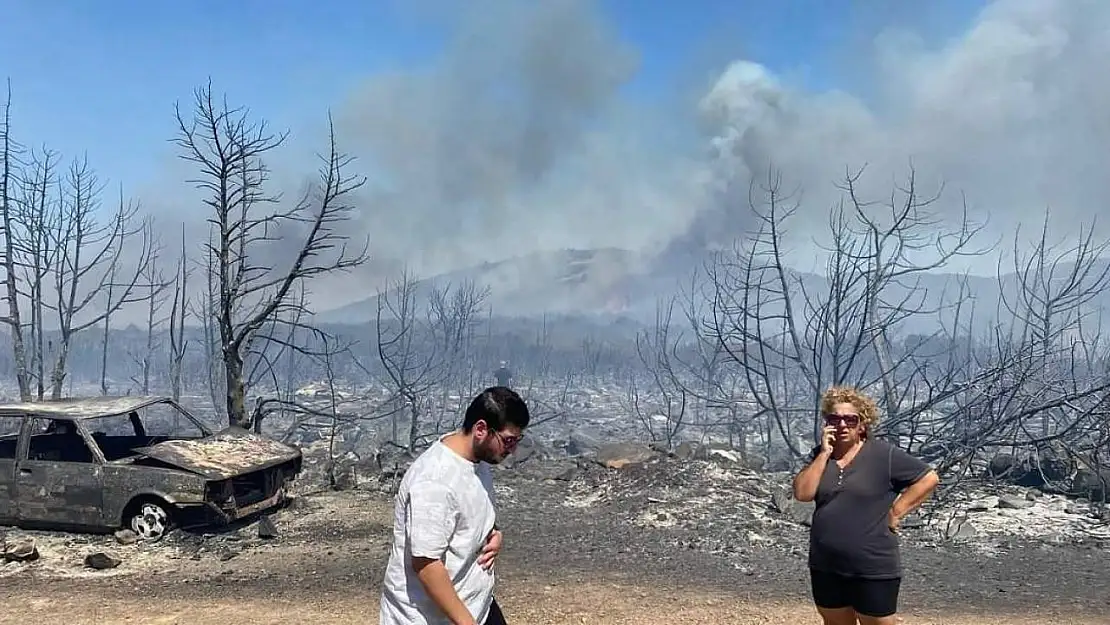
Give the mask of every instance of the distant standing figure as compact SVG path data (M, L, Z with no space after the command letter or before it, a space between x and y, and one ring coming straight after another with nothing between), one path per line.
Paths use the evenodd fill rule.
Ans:
M940 483L936 472L925 462L886 442L872 439L868 432L878 421L878 408L871 398L851 387L831 387L822 396L823 435L821 443L812 450L809 463L793 479L793 495L799 502L816 501L810 530L809 563L813 599L825 625L864 625L895 625L902 572L897 531L901 520L920 505Z
M531 417L526 404L519 395L507 388L491 387L478 394L467 408L461 428L440 438L416 459L404 475L395 499L393 543L384 578L380 611L380 625L507 625L493 594L495 580L494 561L502 545L502 535L497 525L490 465L500 463L515 450Z
M500 361L498 369L497 368L494 373L498 386L509 387L512 381L512 372L508 367L506 361Z

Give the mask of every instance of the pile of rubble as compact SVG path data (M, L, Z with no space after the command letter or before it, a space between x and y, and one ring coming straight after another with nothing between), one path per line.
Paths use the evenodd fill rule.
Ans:
M814 506L794 501L789 491L792 474L759 472L747 467L737 455L712 451L695 454L664 454L646 447L627 446L624 454L614 454L604 448L593 459L610 470L580 471L570 483L561 505L568 508L594 508L616 512L636 526L694 535L709 552L726 551L754 543L772 543L791 549L800 544ZM1039 492L1035 489L970 481L947 490L904 522L906 539L924 543L959 542L991 542L998 539L1017 539L1053 545L1110 544L1110 509L1083 499Z
M1093 543L1110 545L1110 509L1099 503L1057 494L1046 494L1031 488L977 484L954 490L939 504L927 508L931 524L942 538L964 541L1017 538L1051 544L1078 544Z

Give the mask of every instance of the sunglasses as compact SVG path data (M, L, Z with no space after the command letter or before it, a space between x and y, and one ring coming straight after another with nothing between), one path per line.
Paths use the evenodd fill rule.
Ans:
M826 414L824 418L826 425L835 426L843 423L846 427L851 428L857 427L860 423L860 419L859 415L849 414Z
M490 430L491 434L499 439L504 447L507 449L512 449L517 446L523 437L523 435L517 436L505 436L498 432Z

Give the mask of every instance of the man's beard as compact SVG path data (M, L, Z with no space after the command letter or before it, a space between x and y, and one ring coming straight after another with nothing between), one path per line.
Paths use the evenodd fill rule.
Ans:
M500 464L504 459L504 457L500 455L494 450L493 445L489 442L476 444L474 452L475 457L480 461L489 464Z

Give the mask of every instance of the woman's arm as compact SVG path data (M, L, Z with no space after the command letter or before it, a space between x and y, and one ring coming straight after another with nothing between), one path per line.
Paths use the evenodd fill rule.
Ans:
M908 487L895 499L891 509L892 519L896 524L923 503L939 484L939 477L935 470L931 469Z
M793 497L800 502L809 502L815 499L821 477L825 470L832 453L831 449L821 449L816 455L813 460L796 475L793 481Z

